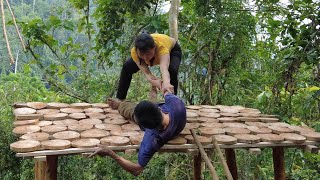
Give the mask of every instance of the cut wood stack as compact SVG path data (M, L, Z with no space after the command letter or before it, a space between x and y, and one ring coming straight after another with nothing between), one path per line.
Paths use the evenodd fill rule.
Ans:
M137 145L140 144L143 138L143 131L133 122L123 118L117 111L112 109L106 103L75 103L71 104L52 102L53 103L33 102L14 104L14 111L15 119L13 132L20 140L10 145L12 150L18 152L28 152L42 150L53 150L64 149L72 147L83 148L95 147L99 144L115 146ZM311 128L304 126L295 126L282 122L274 115L269 115L263 114L257 109L247 108L240 106L232 106L218 105L214 106L204 105L191 105L187 107L187 124L181 134L167 143L173 145L181 145L191 143L195 143L189 129L196 129L199 135L200 142L205 145L212 143L213 135L219 144L231 145L236 143L253 144L261 142L278 143L289 141L298 145L307 141L320 141L320 133L315 131Z

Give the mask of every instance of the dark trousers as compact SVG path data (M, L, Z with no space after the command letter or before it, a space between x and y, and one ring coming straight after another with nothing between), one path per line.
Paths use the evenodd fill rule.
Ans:
M137 72L139 71L139 67L136 64L131 57L123 64L120 76L120 80L119 83L116 97L119 99L126 99L127 93L132 79L132 75ZM170 53L170 63L168 71L169 71L170 77L170 84L174 86L174 93L177 94L178 84L178 73L182 55L181 50L181 49L178 43L176 43L176 44Z

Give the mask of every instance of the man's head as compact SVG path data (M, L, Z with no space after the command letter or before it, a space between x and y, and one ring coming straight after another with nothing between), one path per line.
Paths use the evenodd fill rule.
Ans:
M147 128L152 129L161 127L161 126L163 119L162 114L160 110L157 105L149 101L141 101L135 108L134 113L135 117L137 120L139 125L145 128Z
M145 61L149 61L154 57L155 53L155 44L154 40L150 34L146 33L140 33L136 38L135 42L135 46L137 53L138 56Z

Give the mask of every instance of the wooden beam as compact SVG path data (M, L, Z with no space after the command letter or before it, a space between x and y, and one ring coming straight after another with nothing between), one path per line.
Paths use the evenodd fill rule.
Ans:
M315 154L319 153L319 150L320 148L316 146L312 145L306 145L303 150L306 152L311 153L315 153Z
M201 143L198 138L194 129L190 129L192 135L199 149L201 156L205 162L209 169L213 179L216 180L220 179L219 178L217 175L217 173L213 165L207 155ZM201 165L200 163L200 167L201 169Z
M202 162L201 157L200 151L199 153L193 156L193 179L196 180L201 180L201 160Z
M288 141L284 141L284 142L276 144L267 142L262 142L254 144L239 143L232 145L227 145L219 144L219 147L223 149L227 149L232 148L230 149L239 148L256 148L254 147L261 148L282 147L302 147L306 145L319 145L320 143L320 142L311 141L307 141L304 143L300 144L296 144L292 142ZM19 157L33 157L38 156L57 155L61 155L78 154L92 152L96 151L97 147L93 148L72 148L61 150L49 150L37 151L25 153L17 153L16 156ZM161 148L161 152L163 150L169 150L180 151L190 149L198 149L197 145L193 144L185 144L183 145L165 145ZM115 151L123 151L127 149L139 149L139 145L129 145L125 146L110 146L111 149ZM203 146L203 148L208 149L214 148L212 144L208 145Z
M56 155L46 156L47 162L47 168L46 172L49 180L57 180L57 170L58 160L58 156Z
M230 148L226 149L225 150L227 164L234 180L237 180L238 179L237 166L236 161L235 150L233 149L228 149Z
M273 155L274 173L274 179L277 180L284 180L286 179L285 170L284 151L284 148L282 147L274 147L273 150Z

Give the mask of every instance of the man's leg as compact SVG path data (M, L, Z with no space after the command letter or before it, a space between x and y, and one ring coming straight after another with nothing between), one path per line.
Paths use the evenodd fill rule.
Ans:
M132 75L138 71L139 71L139 69L135 62L134 62L132 58L130 58L123 64L120 76L120 80L119 81L117 93L116 97L119 99L123 100L126 99L127 93L131 82L132 76Z
M126 100L126 101L121 102L118 108L118 110L121 116L122 116L127 119L129 119L137 123L137 122L134 117L134 110L137 104Z
M178 50L173 50L170 54L170 61L169 70L168 70L170 74L170 84L174 86L174 92L175 96L177 94L178 86L178 76L179 68L181 61L182 54L181 51L180 46L178 47L173 48Z

